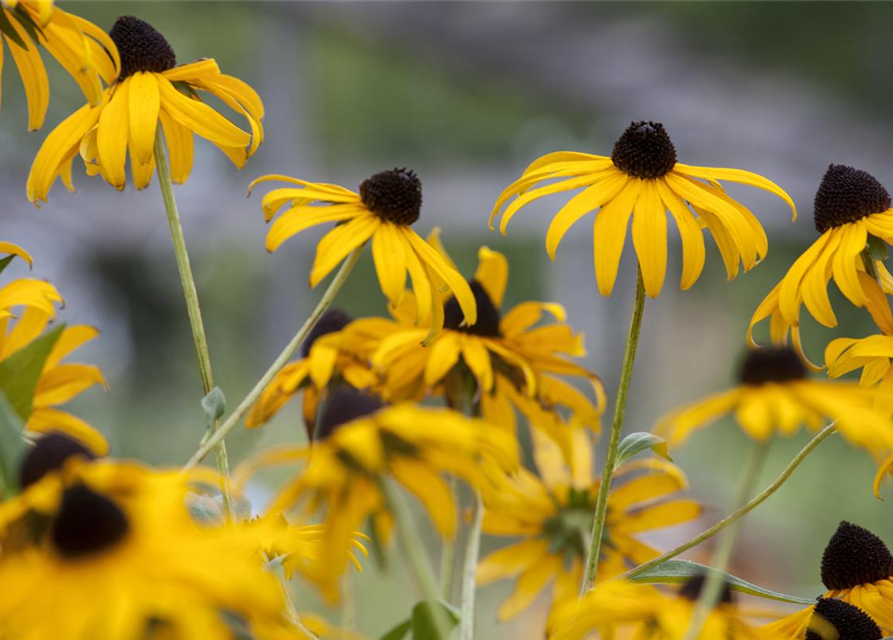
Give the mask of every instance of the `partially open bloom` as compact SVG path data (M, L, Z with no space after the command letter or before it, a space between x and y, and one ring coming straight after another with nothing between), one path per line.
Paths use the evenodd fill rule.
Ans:
M108 443L101 433L81 419L57 408L96 384L106 386L105 380L99 368L93 365L61 362L80 346L96 337L99 332L94 328L83 324L64 328L54 344L45 362L32 396L31 407L25 427L27 431L36 433L63 432L84 443L97 454L105 454L108 450ZM0 366L41 337L51 317L42 309L28 307L18 320L13 320L9 317L0 317Z
M90 104L98 104L102 91L101 79L107 83L114 80L117 52L108 35L91 23L54 5L53 0L6 0L0 7L0 30L12 56L23 82L27 99L29 116L29 131L39 129L43 124L49 102L49 81L37 44L42 45L76 81ZM0 63L3 54L0 41Z
M498 610L499 619L510 619L525 610L554 579L554 601L561 602L577 597L585 564L599 484L592 471L592 446L586 431L577 431L573 454L577 461L572 471L551 442L538 442L535 451L539 476L522 468L514 475L495 474L482 491L485 508L483 532L493 535L521 537L521 540L492 553L480 561L477 576L479 585L518 576L515 589ZM687 486L685 475L674 465L661 459L644 459L627 463L617 470L608 500L607 520L598 573L600 580L612 578L659 555L659 551L639 538L640 534L693 520L701 514L701 507L696 501L678 497Z
M203 59L178 67L173 49L159 32L143 21L131 16L123 16L111 27L110 36L121 57L115 81L103 91L99 104L84 106L61 123L45 140L33 163L27 185L27 197L35 204L45 200L52 185L59 176L70 190L74 189L71 176L73 158L80 153L89 175L100 175L119 191L125 187L125 165L129 154L134 183L139 190L148 186L155 167L156 130L160 123L168 149L173 183L183 183L189 178L193 162L193 133L208 139L240 169L263 141L263 104L254 90L243 81L221 73L214 59ZM200 92L208 92L247 120L252 133L247 133L200 99Z
M827 286L832 278L845 297L857 307L865 307L885 334L893 334L893 318L884 292L893 292L893 279L875 253L886 244L893 244L893 213L889 193L871 174L847 166L831 164L828 169L815 196L814 212L816 229L821 235L795 262L779 284L766 296L752 316L746 338L752 347L756 346L752 333L756 324L769 317L771 340L778 345L786 343L790 332L794 347L808 366L815 370L821 369L810 362L801 349L799 309L804 304L811 315L824 326L832 328L838 324L828 296Z
M483 482L482 459L491 459L500 468L513 469L518 463L517 444L510 435L483 422L466 419L459 413L447 410L425 409L406 404L383 408L374 396L347 390L334 393L320 419L317 441L309 446L284 447L260 453L247 461L236 473L240 484L259 469L274 465L305 462L304 470L283 485L267 512L278 513L297 505L310 513L323 509L327 533L316 572L308 567L304 574L317 584L326 598L334 600L338 598L339 578L350 562L355 532L370 518L377 538L383 542L389 538L391 526L390 506L381 490L381 482L398 482L421 501L438 532L445 537L453 537L457 526L457 509L452 491L442 474L452 474L477 487Z
M554 217L546 237L546 250L553 260L562 238L574 223L596 210L593 229L595 275L600 293L609 297L613 288L631 217L632 237L647 294L656 298L664 283L667 258L667 211L672 216L679 230L682 242L683 264L680 286L684 290L692 286L702 272L705 256L703 228L710 230L722 255L730 280L737 275L740 262L748 271L766 255L768 244L765 232L753 213L725 193L717 181L739 182L771 192L784 200L797 218L793 202L781 188L764 177L744 170L690 166L677 162L676 149L661 123L640 121L631 123L615 144L610 157L570 152L551 153L533 162L518 179L502 192L490 216L490 227L504 205L515 197L502 213L499 230L504 234L511 219L522 207L546 195L581 189ZM554 180L549 185L533 188L539 183Z
M785 640L821 640L838 637L829 633L819 634L825 626L815 618L822 618L837 630L841 639L854 638L876 640L893 634L893 557L884 542L865 528L843 521L824 550L821 566L821 580L828 590L816 604L768 625L763 629L781 634ZM853 607L845 607L837 603L845 603Z
M309 282L314 288L355 249L364 246L371 238L373 258L381 289L392 306L399 305L404 295L408 272L418 304L419 325L432 327L431 335L436 334L444 320L440 292L441 284L454 294L467 324L472 325L477 321L475 298L465 279L410 227L420 218L422 199L421 181L412 170L394 169L377 173L362 182L357 193L340 186L324 183L315 183L280 175L267 175L253 181L250 188L263 181L280 180L299 186L275 189L264 196L262 205L266 221L270 221L282 208L287 207L269 229L266 241L266 249L272 253L286 240L304 230L324 223L338 223L318 242Z

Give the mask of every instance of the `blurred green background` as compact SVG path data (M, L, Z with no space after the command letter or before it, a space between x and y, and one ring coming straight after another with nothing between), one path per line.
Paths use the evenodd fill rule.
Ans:
M810 202L828 162L862 167L889 184L893 173L889 40L893 3L724 3L445 3L74 2L61 5L107 29L118 15L131 12L163 31L183 63L206 55L259 90L268 108L266 143L241 175L207 143L197 142L195 173L177 193L195 268L218 383L235 405L316 304L306 282L318 231L291 240L274 256L265 254L260 198L243 199L249 179L272 171L350 186L391 165L414 167L426 186L420 233L440 225L447 247L470 276L480 244L505 252L512 263L507 304L534 298L565 303L572 324L587 334L587 366L603 376L612 404L635 283L630 244L612 299L599 297L593 279L590 235L583 222L568 235L554 264L541 249L546 225L562 198L539 203L517 217L507 237L487 231L487 216L498 193L536 156L559 148L609 154L613 141L631 120L650 119L664 122L684 163L754 169L784 186L798 203L802 219L792 224L784 204L755 189L729 189L763 219L770 238L770 255L758 268L729 283L710 239L705 273L689 292L679 292L679 241L672 233L667 283L659 300L649 300L627 421L628 430L647 430L663 412L733 384L751 312L815 236ZM26 134L23 93L13 64L3 70L0 173L2 239L23 243L36 257L34 275L51 279L69 300L62 319L99 325L103 337L78 353L105 368L111 391L91 390L70 407L109 435L115 454L173 466L188 459L204 429L191 341L157 187L121 193L85 176L76 162L76 194L56 186L47 205L37 212L24 198L24 182L33 156L48 131L83 102L73 82L46 56L52 84L51 109L43 131ZM763 586L807 597L818 596L820 552L840 519L852 520L893 541L890 505L871 497L871 458L835 438L821 446L771 500L746 520L734 560L734 573ZM708 509L700 523L663 532L653 540L664 547L680 542L726 514L750 444L728 420L697 435L674 455ZM416 597L398 560L384 574L372 565L356 582L359 629L374 638L406 613ZM482 588L479 604L480 639L536 638L547 611L543 600L511 625L497 627L493 612L510 584ZM259 447L303 438L298 409L293 405L260 431L238 430L230 439L231 460L238 461ZM850 307L831 286L840 327L832 332L804 319L806 349L817 360L832 337L868 335L874 331L866 313ZM355 316L385 313L369 255L365 255L337 302ZM768 483L808 438L805 433L773 447L761 484ZM340 612L324 608L308 589L297 584L299 609L318 609L337 622ZM503 541L485 540L485 552Z

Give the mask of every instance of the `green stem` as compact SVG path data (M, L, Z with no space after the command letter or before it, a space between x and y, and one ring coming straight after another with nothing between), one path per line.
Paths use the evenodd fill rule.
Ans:
M158 179L173 243L174 252L182 284L191 329L193 337L204 395L208 394L215 386L210 360L208 345L196 288L173 190L170 171L161 128L157 126L154 149ZM225 477L229 477L229 466L225 444L221 439L216 450L216 462L218 471ZM222 493L227 513L231 513L227 488L223 487ZM215 421L213 426L214 430L219 426L219 422Z
M590 541L586 568L581 587L581 595L589 590L595 582L600 551L606 521L608 497L617 456L620 437L622 429L627 399L639 338L645 302L645 292L641 269L639 266L637 273L637 284L634 307L626 345L606 456L596 504L595 515Z
M451 602L453 581L454 564L456 544L454 539L443 540L441 549L440 572L440 590L441 598L446 602ZM449 479L451 491L454 496L457 494L457 482L455 476L451 475Z
M480 545L484 508L480 492L476 490L474 494L474 514L466 545L462 576L460 640L473 640L474 634L474 622L476 587L476 575L480 551Z
M706 577L692 615L684 640L697 640L709 613L713 610L721 595L723 584L723 574L729 563L741 522L740 517L722 534L711 564L712 566ZM771 440L757 442L748 465L735 502L737 510L746 504L762 470Z
M789 478L806 457L823 441L835 432L837 426L833 423L826 426L810 440L792 460L775 481L745 505L693 538L669 551L621 575L616 579L628 579L644 573L665 562L706 541L756 508L764 502L778 490Z
M184 466L184 470L194 467L216 446L223 441L226 436L250 409L267 386L300 346L320 318L334 300L357 261L365 245L361 245L352 251L345 260L316 307L299 330L244 399L239 404L233 412L211 436L203 439L197 451Z
M390 478L381 478L380 487L393 518L402 547L423 597L430 605L438 638L444 639L448 638L450 628L443 609L439 605L438 601L439 597L438 586L418 532L415 526L409 511Z

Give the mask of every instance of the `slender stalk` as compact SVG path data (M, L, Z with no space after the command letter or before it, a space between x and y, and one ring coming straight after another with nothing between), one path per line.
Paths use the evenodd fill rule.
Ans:
M456 544L454 539L443 540L441 548L440 573L440 590L441 598L447 602L451 602L453 581L454 565ZM458 484L454 476L450 476L449 481L452 494L456 496Z
M380 484L381 489L394 521L398 533L402 548L411 567L418 587L424 598L431 606L434 624L440 639L448 638L450 628L443 609L438 604L439 595L437 583L417 530L410 514L404 502L397 491L392 480L388 478L383 478Z
M463 567L462 580L462 591L460 607L461 612L460 635L460 640L473 640L474 634L474 624L476 585L476 575L480 551L480 545L484 508L480 492L477 489L474 493L474 514L466 545Z
M590 589L595 582L600 551L606 520L608 498L618 451L619 442L623 424L628 392L638 345L645 301L645 292L641 268L637 272L637 284L634 308L629 329L615 405L614 413L602 476L599 488L586 568L581 586L581 595Z
M708 572L693 612L689 627L683 640L696 640L710 612L715 606L722 592L723 574L728 565L741 522L740 518L723 532L712 560L712 569ZM763 468L771 440L763 442L757 442L741 483L735 503L737 509L746 504Z
M171 181L171 175L163 138L162 129L159 125L156 130L154 150L157 175L169 226L176 260L182 284L191 329L193 337L204 395L208 394L215 385L206 336L197 292ZM221 440L216 447L216 462L218 471L226 478L229 474L228 458L225 443ZM222 492L226 512L231 514L228 490L224 485ZM213 430L219 426L219 421L214 421Z
M778 477L759 494L734 512L693 538L669 551L621 575L616 579L628 579L639 575L677 556L709 539L759 506L775 493L790 477L796 469L813 450L836 430L835 422L825 427L810 440L791 461Z
M351 638L356 630L356 597L354 581L355 577L351 571L344 573L343 582L343 598L341 615L342 637L346 639Z
M226 436L249 410L270 382L304 341L316 323L334 300L357 261L364 247L362 245L352 251L345 260L316 307L300 329L273 362L269 368L232 413L212 435L203 439L197 451L184 466L184 470L194 467L216 446L223 441Z

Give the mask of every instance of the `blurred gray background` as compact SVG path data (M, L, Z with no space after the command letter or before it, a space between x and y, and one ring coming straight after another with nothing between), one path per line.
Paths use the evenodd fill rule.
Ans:
M785 204L764 192L734 186L729 189L758 215L770 234L770 253L763 265L728 284L718 252L709 239L707 265L699 282L687 293L678 290L680 244L672 231L667 283L659 300L648 300L627 428L646 431L665 411L733 384L751 311L815 237L810 203L829 162L851 164L893 184L889 34L893 23L893 3L469 3L63 2L61 6L108 29L119 13L142 16L167 36L182 63L207 55L256 88L266 103L266 142L241 174L210 144L198 140L193 177L177 193L205 315L216 378L234 406L298 327L319 296L306 285L318 231L290 240L273 256L265 254L260 195L244 199L249 180L273 171L352 187L379 169L412 166L424 181L425 207L416 228L422 235L439 224L447 247L470 276L481 243L507 253L511 262L508 304L531 298L564 303L574 326L586 333L587 366L603 375L612 403L634 290L634 255L629 241L613 298L599 297L593 276L591 234L582 222L568 234L553 264L543 249L545 229L563 197L545 199L516 217L506 238L487 230L487 217L498 193L537 156L557 149L609 154L615 137L634 119L663 121L684 163L750 169L780 183L800 206L801 220L792 224ZM187 460L203 430L192 344L158 188L119 193L75 164L76 194L57 184L39 212L26 201L24 186L30 164L46 133L84 101L75 85L47 55L52 87L50 112L43 131L27 134L22 88L11 60L4 68L0 166L0 238L23 244L36 257L35 276L52 280L68 300L63 320L98 325L103 336L78 354L104 367L111 390L85 393L71 408L107 433L117 454L174 465ZM779 493L745 522L733 571L752 582L807 597L818 596L820 552L840 519L866 525L893 543L889 502L876 501L869 490L875 468L867 455L835 440L822 445ZM683 540L728 512L738 473L752 446L728 420L693 438L675 457L691 478L692 493L709 506L702 522L656 537L664 547ZM383 575L371 565L357 583L359 629L375 637L406 613L414 597L398 564ZM510 585L504 583L481 590L480 638L534 638L546 614L542 601L514 624L497 630L492 611ZM260 432L238 431L229 441L234 462L261 446L302 438L299 413L293 406ZM337 303L354 315L385 313L369 255L365 255ZM806 321L807 350L818 360L831 337L868 335L873 330L866 313L850 308L831 287L842 329L833 332ZM760 484L768 483L808 438L805 434L775 445ZM338 621L339 611L323 609L306 589L299 588L299 609L318 609Z

